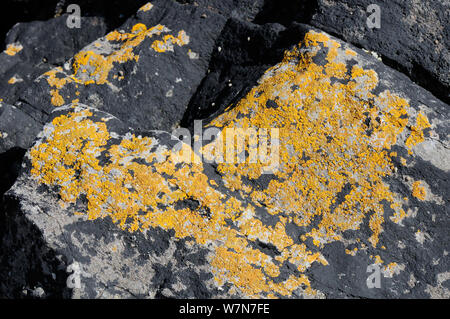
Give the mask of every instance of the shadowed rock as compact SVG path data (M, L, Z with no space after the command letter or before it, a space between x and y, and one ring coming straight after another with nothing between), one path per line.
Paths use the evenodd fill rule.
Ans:
M77 102L56 109L27 155L22 175L5 197L5 207L16 207L18 220L36 226L35 236L70 269L80 269L80 285L72 290L72 297L242 297L315 298L328 297L377 298L420 297L447 298L449 293L444 283L448 276L448 171L448 106L398 72L391 70L371 55L311 27L299 25L303 40L285 53L282 61L268 69L242 99L231 105L209 124L219 130L214 141L193 152L189 145L162 131L135 131L129 128L131 122ZM278 128L277 135L269 143L272 147L268 163L263 155L254 162L219 160L220 148L225 159L238 145L236 140L226 144L227 129L266 128L266 135ZM380 269L381 287L370 289L366 283L368 265ZM244 148L234 153L252 155L256 144L243 143ZM11 242L17 234L6 229L4 243ZM55 276L55 286L62 292L61 277ZM8 289L21 289L17 282ZM135 31L150 30L140 26ZM237 131L242 138L247 131Z

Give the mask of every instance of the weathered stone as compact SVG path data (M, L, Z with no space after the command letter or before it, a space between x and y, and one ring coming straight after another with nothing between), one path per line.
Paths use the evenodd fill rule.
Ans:
M299 35L292 33L280 24L266 24L262 26L246 22L238 19L230 18L224 28L216 43L216 47L209 63L208 72L189 102L189 106L180 125L186 127L192 127L194 120L209 119L222 112L226 107L242 98L256 83L260 76L271 66L281 61L285 50L298 41Z
M5 191L11 187L18 175L23 155L25 154L26 150L32 143L36 136L42 130L42 125L38 124L29 116L15 107L11 105L0 102L0 201Z
M279 166L275 174L262 174L263 168L271 163L248 164L252 149L248 146L242 154L247 154L246 162L239 164L218 162L216 170L221 174L226 186L238 192L245 198L252 198L254 203L268 209L269 214L285 218L284 226L294 243L286 249L292 253L296 244L317 256L317 262L302 266L313 287L328 297L435 297L446 298L449 290L442 286L442 278L448 275L449 258L447 253L449 204L447 199L450 162L448 139L449 123L448 106L423 89L415 85L405 76L388 68L371 55L316 30L308 31L303 43L286 54L284 61L268 70L246 97L209 124L220 129L221 134L204 149L206 155L224 147L228 150L226 128L279 128L280 153ZM373 263L379 266L384 275L381 289L370 289L366 286L367 266ZM297 266L297 258L287 257ZM241 137L249 131L238 132Z
M27 273L46 266L52 274L62 267L79 267L81 274L81 286L73 290L73 297L94 298L127 297L169 297L173 296L205 298L220 295L229 295L227 291L220 292L214 282L211 267L208 261L211 250L217 245L198 245L193 239L194 233L176 233L169 228L176 225L182 231L183 218L188 223L191 214L199 226L216 217L208 215L207 207L200 207L198 203L192 206L190 198L197 198L202 192L209 191L217 202L211 204L230 209L226 203L227 195L203 183L208 182L200 164L195 166L182 161L176 154L177 144L181 152L188 150L187 146L167 133L158 131L149 132L142 137L130 133L126 125L110 115L81 105L73 105L72 108L64 107L56 110L53 121L47 125L39 136L33 153L48 143L48 150L53 149L52 143L63 142L62 135L74 147L67 151L81 160L79 164L67 165L90 171L93 175L87 176L94 184L84 181L85 189L70 200L65 194L59 199L53 186L48 187L38 181L22 176L5 202L7 217L3 224L7 238L3 238L2 256L8 256L9 264L4 264L2 271L15 271L15 261L22 261L20 271ZM37 249L49 249L48 256L62 256L42 261L43 265L23 262L28 250L11 251L11 242L18 241L22 236L40 244ZM48 283L49 276L36 276L46 279L35 283L58 296L65 291L65 275L60 273L54 280L53 285ZM105 187L113 186L126 203L111 197L101 204L99 189L88 189L101 180L96 180L95 176L101 179ZM101 210L107 206L123 209L132 202L135 209L135 217L121 215L107 217ZM96 205L99 210L87 220L82 212L88 203ZM27 171L37 172L39 164L29 157ZM56 174L61 173L58 156L49 156L57 161L52 171ZM30 284L20 276L13 276L20 286ZM144 220L156 225L150 229L140 224ZM17 295L19 289L15 292L11 283L8 287L10 295ZM10 231L19 224L24 225L19 232ZM91 143L95 144L96 150L83 147ZM90 159L96 161L100 155L98 164L88 163ZM142 152L130 151L137 146ZM138 195L142 185L145 194ZM192 174L192 178L183 176L185 173ZM97 204L93 203L93 198L99 198ZM210 176L214 176L214 171L210 169ZM103 186L100 192L108 192ZM63 153L66 146L61 144ZM221 221L215 219L217 226ZM114 158L116 152L118 163Z
M186 109L190 98L206 73L215 41L227 19L200 6L179 4L174 1L155 1L143 7L120 28L99 39L83 49L62 67L56 68L44 74L26 90L17 106L40 121L44 121L54 107L77 101L106 111L118 117L136 129L170 129L179 123Z
M0 102L0 154L10 149L16 147L27 149L41 130L42 126L37 123L29 116L20 110L13 106L5 103Z
M2 270L2 279L18 259L23 273L3 286L16 294L27 284L23 275L36 271L38 279L26 289L42 288L46 294L64 295L66 276L57 269L81 270L80 287L71 290L72 297L151 297L315 297L388 298L409 297L448 298L449 292L444 282L448 279L449 173L448 106L398 72L392 70L371 55L315 29L299 24L303 41L285 53L283 60L269 69L239 102L234 103L209 124L219 132L213 141L194 151L169 134L161 131L135 131L128 128L132 122L76 102L56 109L27 156L21 176L5 197L5 220L1 250L16 256ZM261 158L248 162L254 148L247 144L237 154L247 156L241 161L206 163L226 141L227 129L258 128L267 129L272 147L268 163ZM368 265L380 270L381 287L369 288L366 282ZM23 237L35 239L21 251L11 252L10 244ZM234 140L226 147L225 158L238 143ZM47 250L46 259L30 258ZM241 138L250 132L235 131ZM21 232L16 232L17 225L23 225Z
M244 0L175 0L178 2L184 4L192 4L204 7L214 12L222 15L226 17L230 17L240 19L244 21L253 21L260 12L264 6L264 0L254 0L250 1Z
M383 58L383 62L409 75L412 79L444 101L450 104L450 76L448 71L450 67L450 2L445 0L437 0L421 1L413 0L407 1L373 0L318 0L317 11L309 23L325 31L338 36L349 42L377 53ZM381 21L380 28L368 28L367 19L373 12L367 8L372 4L376 4L380 7Z
M5 102L12 104L16 103L23 92L38 76L50 70L56 66L60 66L82 48L106 33L106 26L102 19L97 17L83 17L81 20L81 28L68 28L66 24L67 15L63 15L46 21L39 21L24 23L17 23L8 33L6 39L7 47L0 55L0 74L3 80L0 84L0 97Z

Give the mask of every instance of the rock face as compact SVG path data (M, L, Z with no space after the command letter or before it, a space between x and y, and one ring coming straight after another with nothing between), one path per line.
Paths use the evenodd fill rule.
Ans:
M450 67L450 31L449 27L450 15L450 3L445 0L415 1L398 1L382 0L378 1L364 0L318 0L318 9L309 23L327 32L338 35L347 41L377 53L383 57L383 62L405 72L421 85L446 102L450 104L450 76L448 71ZM381 19L380 28L368 28L366 21L372 12L368 7L372 4L377 4L380 9Z
M50 70L58 65L63 65L65 61L72 57L76 52L99 37L105 34L106 30L106 26L102 19L97 17L87 18L82 18L80 29L75 28L71 29L66 26L67 14L47 21L40 21L16 24L8 33L6 39L7 45L5 51L0 54L0 73L4 81L0 84L0 97L6 102L12 104L16 103L25 89L40 75Z
M0 296L43 298L352 298L449 298L449 172L450 168L449 127L449 106L410 79L412 70L405 66L406 75L385 65L384 60L320 30L330 28L322 16L328 14L341 38L357 42L338 26L342 6L348 5L355 23L363 11L351 11L351 1L321 1L302 5L303 12L284 11L272 1L155 1L145 5L120 28L90 43L61 66L45 72L23 91L15 105L0 104L0 132L7 132L0 149L12 164L2 174L8 177L4 190L12 185L3 198L0 220ZM418 56L419 46L399 49L397 61L402 66L416 60L443 86L446 80L440 67L449 61L444 48L439 53L444 60L439 66ZM373 41L358 43L388 57L391 52L374 33ZM17 160L22 154L14 149L27 149L17 181ZM321 28L295 22L304 19ZM427 26L413 34L424 36ZM197 119L206 119L203 126L193 122ZM421 10L424 4L417 4L410 10Z
M29 148L29 142L34 139L41 129L41 125L40 125L24 112L11 105L0 102L0 154L12 148L17 147L25 149Z
M56 68L42 75L21 97L21 107L38 119L45 119L54 107L76 101L89 104L126 120L129 125L137 129L149 129L153 128L169 130L180 121L191 96L207 71L209 58L213 50L215 41L225 23L225 18L201 7L187 4L182 5L172 1L156 1L141 9L118 30L112 32L94 42L76 54L73 59L63 67ZM129 99L136 101L130 105Z
M450 32L449 28L450 14L450 3L445 0L418 1L414 0L402 1L378 0L314 0L310 1L296 0L267 0L254 20L258 23L277 22L287 26L293 22L307 23L336 36L359 47L375 52L382 57L384 63L409 75L415 81L446 102L450 102L450 79L448 70L450 58ZM373 22L371 15L375 12L371 5L377 5L380 13L380 23L379 28L367 24L368 17Z

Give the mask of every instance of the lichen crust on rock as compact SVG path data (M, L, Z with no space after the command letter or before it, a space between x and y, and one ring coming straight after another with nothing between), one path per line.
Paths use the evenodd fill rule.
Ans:
M309 273L313 267L333 268L334 260L330 260L325 252L331 244L339 242L345 246L346 258L352 259L361 254L368 257L368 262L380 265L389 278L397 275L406 267L388 251L395 249L398 243L383 239L386 225L402 223L415 205L411 198L421 201L436 200L418 180L411 184L410 197L404 197L393 188L390 179L399 179L397 164L408 165L399 152L411 162L419 153L417 148L437 126L428 116L434 112L426 107L411 106L405 93L383 89L379 73L365 66L371 64L352 48L326 34L311 30L299 44L285 53L283 61L269 69L244 98L210 123L221 131L216 140L202 148L199 155L167 133L151 131L147 134L134 133L112 116L74 101L71 105L56 109L52 120L46 125L29 153L29 172L36 183L49 186L58 194L64 213L90 221L108 218L126 232L143 232L159 229L175 232L173 241L191 239L194 246L207 248L208 270L215 280L210 284L220 296L259 297L325 297L325 293L316 287ZM274 174L263 174L264 163L217 163L213 165L200 161L198 156L211 156L217 148L227 154L226 129L279 128L279 166ZM114 55L113 62L136 58L127 42L142 41L152 29L163 33L163 27L154 29L135 24L131 33L115 33L106 37L121 41L127 57ZM98 76L95 81L105 81L109 70L90 53L82 52L75 59L75 75L87 65L94 66L93 74ZM155 45L157 50L187 43L187 36L180 31L177 37L168 35ZM66 79L47 74L50 83L57 88Z

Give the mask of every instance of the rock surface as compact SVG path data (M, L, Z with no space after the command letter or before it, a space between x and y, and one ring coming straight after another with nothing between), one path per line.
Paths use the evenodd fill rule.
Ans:
M405 72L421 85L446 102L450 104L450 76L448 71L450 67L450 2L445 0L416 1L364 0L318 0L318 6L317 13L312 17L310 24L332 34L338 35L345 40L371 51L378 53L386 64ZM367 7L372 4L376 4L380 7L381 19L380 28L368 28L366 21L372 12Z
M419 1L415 0L402 1L380 0L314 0L310 1L296 0L267 0L255 19L256 23L278 22L288 27L292 22L307 23L338 37L359 47L375 52L382 58L384 63L408 75L416 82L447 103L450 101L450 79L448 71L450 67L450 31L449 27L450 15L450 1L442 0ZM377 5L380 13L380 27L372 28L366 22L373 12L370 5Z
M83 17L81 20L81 29L75 28L71 29L66 26L67 14L47 21L39 21L24 23L17 23L8 33L6 39L7 46L4 52L0 53L0 73L3 80L0 86L0 97L6 102L10 104L15 104L25 89L40 75L50 70L56 66L61 66L79 50L99 37L105 34L106 30L106 26L102 19L97 17L87 18Z
M334 1L303 3L301 12L291 11L297 2L253 1L179 1L154 1L144 6L121 27L89 44L62 65L45 72L21 94L14 106L0 103L0 132L7 132L0 141L0 159L9 163L0 174L7 177L1 186L4 191L14 184L3 198L0 211L0 296L12 298L331 298L449 298L449 174L450 168L449 125L449 105L414 82L414 65L421 65L439 85L446 86L445 63L449 63L445 48L422 60L417 50L431 51L428 40L445 36L441 28L427 38L430 24L416 30L406 28L410 20L384 20L391 43L395 46L393 30L408 29L407 34L425 38L420 44L408 42L409 47L399 47L396 57L374 30L368 43L361 40L362 29L341 29L340 20L356 24L366 20L364 2ZM381 53L383 59L320 30L328 30L351 42ZM432 16L438 2L430 1L425 21ZM28 149L17 181L18 164L24 150ZM405 12L421 11L425 4L405 8ZM396 70L385 64L387 56L397 63ZM343 19L343 7L354 15ZM195 119L207 119L202 127L195 123ZM62 49L55 59L67 58ZM301 24L303 19L321 28Z
M210 56L213 50L215 41L227 19L202 7L187 4L183 5L172 1L154 1L149 6L139 10L135 17L130 18L120 29L113 31L84 48L62 67L56 68L44 74L25 91L18 106L39 120L44 120L55 106L59 106L75 101L89 104L119 117L136 129L164 129L169 130L181 120L190 98L206 73ZM134 101L131 105L130 98Z

